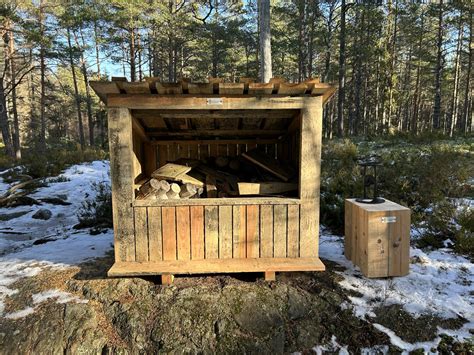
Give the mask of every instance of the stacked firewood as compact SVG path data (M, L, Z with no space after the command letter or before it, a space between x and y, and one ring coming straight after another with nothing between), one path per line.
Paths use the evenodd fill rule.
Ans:
M253 195L262 196L270 196L293 193L297 190L296 171L286 162L281 162L258 150L253 150L236 157L228 157L224 156L212 157L203 160L189 159L182 158L164 165L151 174L151 178L142 185L138 192L138 199L174 199L232 197Z
M177 199L200 198L204 191L202 187L197 186L190 183L180 184L176 182L169 182L166 180L159 180L155 178L151 178L151 179L141 186L139 190L139 194L142 198L153 199Z

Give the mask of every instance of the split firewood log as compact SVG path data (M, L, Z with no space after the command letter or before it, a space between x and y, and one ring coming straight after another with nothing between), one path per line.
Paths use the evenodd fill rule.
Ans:
M155 199L168 199L167 192L169 191L162 190L158 190L155 194L155 196L154 194Z
M156 190L164 190L165 192L169 191L170 187L170 184L165 180L161 180L154 178L153 177L150 181L151 186Z
M197 193L197 188L195 185L188 183L185 184L181 186L180 197L183 198L189 198L193 196Z
M153 194L156 189L151 185L150 181L148 181L139 188L139 195L143 197L146 197L152 194Z
M166 194L169 200L170 199L178 199L180 198L179 194L181 190L180 186L178 184L174 183L173 183L171 184L170 185L170 189Z
M216 180L213 176L209 175L207 175L206 178L206 189L207 197L209 198L213 198L217 197L217 193Z

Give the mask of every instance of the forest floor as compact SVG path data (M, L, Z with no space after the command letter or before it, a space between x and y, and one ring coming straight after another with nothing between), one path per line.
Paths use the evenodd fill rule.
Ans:
M71 204L43 204L0 209L0 353L113 352L240 352L253 353L324 352L355 353L440 352L469 353L474 351L472 340L474 329L474 265L448 248L426 251L411 246L410 275L401 278L367 279L343 255L343 238L321 228L320 255L328 271L315 273L284 273L277 275L277 282L266 283L255 274L183 277L176 277L174 286L162 287L155 278L107 279L106 272L113 262L113 233L109 228L91 236L87 230L76 230L77 214L84 200L94 198L93 183L108 182L108 161L97 161L70 167L58 178L50 178L28 195L38 200L54 197ZM42 208L51 211L51 217L44 220L31 217ZM0 180L0 195L11 185Z

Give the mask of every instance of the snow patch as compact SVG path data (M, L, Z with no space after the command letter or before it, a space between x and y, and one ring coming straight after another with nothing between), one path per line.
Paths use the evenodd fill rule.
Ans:
M338 351L339 355L349 355L348 348L347 346L343 346L338 343L335 335L334 334L331 338L331 342L328 344L323 346L319 345L313 348L314 352L319 355L321 355L327 352L329 352L333 353L337 351Z
M34 308L30 307L28 307L24 309L19 311L10 313L5 315L5 318L10 319L18 319L23 318L29 315L34 313Z
M71 302L73 301L77 303L88 303L88 300L81 299L67 292L62 291L55 289L45 291L32 295L33 302L35 305L46 301L50 299L56 299L56 302L61 304Z
M396 304L400 305L415 318L425 314L432 314L442 318L454 318L461 317L469 321L459 330L449 331L450 335L462 340L470 337L468 329L474 329L474 266L468 259L451 253L449 248L428 252L424 252L417 248L411 247L410 252L411 259L410 272L408 276L379 279L370 279L363 276L358 268L344 257L343 237L331 235L322 227L320 241L320 257L333 261L345 267L346 271L337 272L345 278L339 284L346 289L356 291L360 296L349 296L355 315L360 318L375 317L374 310L379 307ZM391 339L393 344L407 351L428 345L423 343L411 344L402 341L393 331L384 327L385 332ZM429 341L429 347L437 344ZM377 329L381 330L382 325L377 325ZM441 333L448 334L444 329Z
M60 269L102 256L113 247L113 231L109 230L105 233L93 236L85 231L77 231L72 228L78 222L77 213L86 199L94 199L95 191L91 188L91 184L103 182L109 184L109 161L95 161L91 163L75 165L65 170L61 175L68 179L63 182L50 182L49 186L38 189L31 197L38 199L44 197L48 197L64 195L71 204L66 206L46 204L31 207L32 212L9 221L2 222L1 230L10 230L21 233L21 238L12 238L0 232L0 256L0 280L0 316L16 317L20 318L27 315L34 310L26 310L4 315L4 299L18 291L10 287L13 283L22 278L34 276L47 268L56 268ZM81 301L73 298L69 295L50 290L35 296L38 301L44 298L56 298L58 302ZM53 212L53 217L47 221L34 220L30 217L40 208L47 208ZM0 208L0 213L18 212L25 207ZM37 239L50 240L42 244L36 245L32 244ZM6 184L0 186L1 189L6 189L10 186Z

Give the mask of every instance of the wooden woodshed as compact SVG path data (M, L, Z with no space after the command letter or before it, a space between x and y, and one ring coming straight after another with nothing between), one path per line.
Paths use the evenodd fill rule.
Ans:
M325 268L318 256L321 136L323 106L335 89L316 80L295 84L273 79L270 83L254 83L250 80L243 80L239 83L225 83L216 79L204 84L182 81L178 83L162 83L152 78L142 82L128 82L124 79L113 78L113 80L91 82L91 86L107 107L115 242L115 263L108 272L108 276L161 275L164 283L171 282L174 274L188 274L264 272L266 279L274 279L276 271L317 271ZM159 168L181 158L200 160L218 156L237 157L258 148L273 160L295 170L294 182L298 186L293 195L264 195L228 196L220 198L161 199L141 199L137 197L138 188Z

